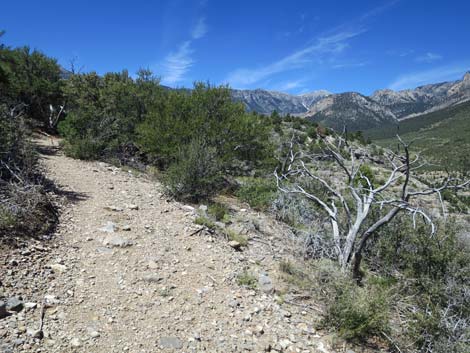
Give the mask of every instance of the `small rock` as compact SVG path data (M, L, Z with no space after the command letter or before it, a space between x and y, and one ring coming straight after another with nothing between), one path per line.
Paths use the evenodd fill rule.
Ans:
M130 231L131 229L131 227L129 225L125 225L121 227L121 230L126 231Z
M264 273L260 273L258 280L259 287L263 292L268 293L272 293L274 288L273 285L271 278L267 275L269 274L262 272Z
M233 308L234 308L240 305L240 303L236 300L233 300L229 301L228 305Z
M149 269L158 269L159 267L158 263L156 261L150 260L152 261L149 261L148 265L147 265Z
M176 349L180 349L183 347L183 343L182 342L178 337L169 336L167 337L161 337L159 343L162 348L169 348Z
M26 334L32 337L32 338L36 338L41 339L44 337L43 331L38 329L30 328L28 328L26 332L28 333Z
M112 235L108 236L102 241L103 245L110 247L128 247L133 245L133 242L125 238L118 235Z
M259 336L263 334L264 334L264 330L263 326L259 325L257 325L254 330L255 334Z
M24 340L22 339L16 339L13 341L13 345L16 346L20 346L24 344Z
M104 254L109 254L113 253L113 250L109 248L105 247L97 247L96 250L97 253Z
M49 266L54 272L61 273L65 272L67 269L65 265L59 264L53 264Z
M24 304L23 301L20 300L19 297L12 297L8 299L7 298L6 306L6 310L11 311L20 312L23 308Z
M106 225L98 230L109 233L114 233L116 230L116 224L110 221L108 221Z
M73 338L70 342L73 347L81 347L81 343L79 338Z
M60 301L53 295L45 295L44 298L47 304L51 305L55 305L60 303Z
M214 223L216 227L223 229L226 228L226 224L222 222L218 221L217 221Z
M284 350L288 348L291 344L291 341L287 339L283 339L279 341L279 343L280 347Z
M26 302L28 303L24 303L24 307L27 309L33 309L37 307L37 303L31 302Z
M289 318L293 315L288 311L283 310L282 312L281 310L281 313L284 317Z
M7 311L6 308L6 303L4 301L0 301L0 319L4 318L10 315Z
M104 209L111 211L118 212L122 212L123 210L124 209L116 206L105 206Z
M156 275L146 275L148 276L144 276L143 279L145 282L154 283L158 283L162 281L163 279L163 277Z
M235 250L239 250L241 248L241 244L239 242L232 240L233 241L229 241L229 243L228 243L230 247L234 248Z
M128 208L131 210L139 210L139 206L134 204L130 204L129 206L128 204Z

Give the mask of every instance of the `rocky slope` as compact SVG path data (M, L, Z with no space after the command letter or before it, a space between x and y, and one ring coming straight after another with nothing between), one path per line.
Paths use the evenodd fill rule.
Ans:
M297 96L279 92L269 91L259 89L255 90L233 90L233 96L235 100L243 102L249 111L255 111L262 114L269 114L275 110L282 115L292 114L318 121L334 128L341 128L346 125L353 130L374 128L383 124L435 111L470 100L470 72L467 72L461 80L426 85L411 89L396 91L388 89L378 90L368 97L355 92L351 92L335 94L323 90Z
M234 100L244 103L248 111L255 111L261 114L270 114L275 111L282 115L291 114L298 114L307 112L310 106L319 100L330 95L332 93L322 90L298 96L288 94L280 92L257 89L255 90L233 90L232 93Z
M384 124L396 122L396 116L390 110L371 99L358 93L352 92L337 94L324 98L313 105L308 112L302 116L338 130L341 130L344 126L351 130L357 130L366 129L379 126Z
M399 91L387 90L377 90L370 98L383 106L388 108L400 119L402 119L419 114L426 113L432 110L436 110L451 106L465 101L470 99L470 72L467 72L461 80L421 86L414 89L403 90Z

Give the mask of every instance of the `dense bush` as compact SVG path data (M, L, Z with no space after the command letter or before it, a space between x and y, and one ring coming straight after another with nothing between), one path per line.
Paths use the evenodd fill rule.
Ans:
M169 194L178 199L183 200L197 201L211 196L218 188L221 182L221 172L217 157L215 148L207 145L205 141L201 139L194 139L189 144L182 147L178 155L176 162L169 167L163 181Z
M62 90L63 84L61 69L56 60L47 56L36 50L31 51L29 47L12 48L0 43L0 104L5 104L10 110L15 107L36 125L42 126L44 128L49 128L49 117L50 113L49 106L56 107L64 103L64 99Z
M467 239L460 238L452 221L440 226L438 234L430 236L429 229L423 226L414 229L410 221L401 218L394 221L392 225L379 236L377 241L369 247L369 266L376 272L395 279L398 296L395 305L405 319L406 325L403 329L403 337L414 343L421 352L468 352L470 336L470 247Z
M66 118L58 127L65 138L66 153L76 158L118 160L126 164L126 152L142 159L146 163L168 171L165 180L169 193L177 198L197 200L217 191L222 173L238 174L254 168L262 168L267 165L272 166L272 149L269 143L269 125L263 123L262 117L246 113L242 105L233 102L229 90L225 87L213 87L207 84L197 83L192 91L164 90L149 71L141 70L137 79L133 80L126 71L118 74L108 73L103 78L94 73L71 76L65 87L70 109Z
M150 75L147 71L141 70L137 79L133 80L126 71L119 73L109 73L101 77L95 73L72 75L67 82L65 90L69 103L69 108L66 119L59 126L60 133L66 138L66 152L74 157L85 159L114 158L121 159L124 148L136 142L136 125L142 122L151 102L161 96L163 93L157 79Z
M0 228L0 241L4 241L16 235L31 236L41 235L51 229L57 220L54 208L47 196L41 183L42 179L37 168L37 157L33 147L29 142L28 131L22 118L18 116L11 116L5 107L0 107Z
M341 280L330 283L332 296L327 301L327 313L324 320L325 324L336 329L342 337L352 340L365 340L372 336L382 336L384 332L389 332L389 323L390 311L387 293L383 288L377 285L367 284L363 286L359 286L350 279L345 277Z
M222 165L230 169L237 165L235 161L245 161L253 167L272 157L271 150L268 144L268 126L263 123L262 117L245 113L243 106L232 102L230 91L224 87L213 87L199 82L191 92L168 91L166 100L156 102L143 122L138 128L139 138L139 143L143 150L164 166L169 164L173 161L180 146L187 144L195 137L203 137L208 146L214 147Z
M229 215L229 211L228 207L224 204L219 203L215 202L217 203L212 203L208 208L208 214L215 218L216 221L221 221Z
M245 177L240 179L241 185L239 189L234 194L243 201L247 202L251 206L256 209L265 210L269 208L274 200L276 196L277 192L277 187L273 177L272 179L260 178Z

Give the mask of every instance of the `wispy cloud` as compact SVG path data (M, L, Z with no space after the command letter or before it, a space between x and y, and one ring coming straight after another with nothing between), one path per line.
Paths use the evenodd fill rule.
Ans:
M394 49L390 50L387 50L386 53L388 55L402 57L406 57L413 54L414 52L414 50L410 49L392 50Z
M353 68L356 67L363 67L370 63L367 61L363 61L365 62L350 62L338 63L331 66L334 69Z
M229 73L225 81L231 85L238 88L247 88L262 81L270 79L275 75L297 69L305 68L308 65L315 62L319 64L332 63L335 56L341 53L350 45L350 41L366 31L364 24L373 18L384 12L401 0L391 0L380 6L363 13L361 16L333 28L326 34L315 38L303 48L265 66L256 68L239 68ZM285 32L284 36L290 36L292 32ZM336 68L341 68L340 64L336 64ZM333 68L330 64L329 68Z
M412 88L425 84L453 80L460 78L470 67L470 62L465 64L458 64L446 66L437 67L433 69L424 71L417 72L401 75L394 80L388 87L392 89L397 90Z
M249 69L243 68L235 70L228 75L226 82L236 87L242 87L249 86L276 74L304 67L307 64L316 60L320 60L326 55L336 54L342 52L348 45L348 41L364 32L363 28L347 31L347 30L331 34L327 36L320 37L315 40L314 44L310 45L266 66L255 69Z
M191 38L181 43L177 50L169 53L165 58L163 64L163 69L164 71L162 81L163 84L174 85L182 82L185 80L187 72L191 69L195 61L193 58L194 50L192 47L193 42L205 36L207 32L207 25L204 17L200 17L190 34Z
M194 39L199 39L203 37L204 37L207 32L207 27L204 16L203 18L202 16L201 18L199 18L197 23L195 27L193 29L191 33L191 37Z
M194 62L191 56L193 52L191 48L191 41L186 41L181 44L176 52L172 52L167 55L164 61L164 73L162 82L165 84L176 84L183 81L185 73L190 69Z
M443 57L440 55L435 53L429 52L428 52L423 55L417 56L415 59L416 62L427 63L432 63L436 61L441 60Z
M284 82L274 87L275 90L282 91L288 91L296 89L303 88L305 84L306 81L303 79L299 79L301 80L295 80Z

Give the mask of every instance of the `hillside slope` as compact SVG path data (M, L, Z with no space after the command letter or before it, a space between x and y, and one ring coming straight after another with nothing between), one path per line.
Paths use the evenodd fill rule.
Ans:
M333 128L340 129L345 125L351 130L362 130L373 129L396 120L411 118L456 105L470 100L470 74L468 71L461 80L424 85L411 89L396 91L389 89L378 90L368 97L356 92L348 92L335 94L322 90L300 95L293 95L280 92L261 90L232 90L234 100L243 102L247 110L269 115L275 110L282 115L293 114L319 122Z
M396 122L396 116L388 109L383 107L379 104L367 97L355 92L348 92L334 95L324 98L312 106L308 112L302 116L306 118L337 130L341 130L344 126L350 130L363 130L387 124Z
M434 162L441 164L446 167L454 169L461 169L465 163L468 165L470 153L470 102L466 102L458 105L416 117L400 121L398 125L389 124L381 127L381 128L368 131L364 134L369 137L376 143L383 146L389 146L397 142L395 136L397 131L402 138L408 141L414 140L415 146L423 151L424 155Z

